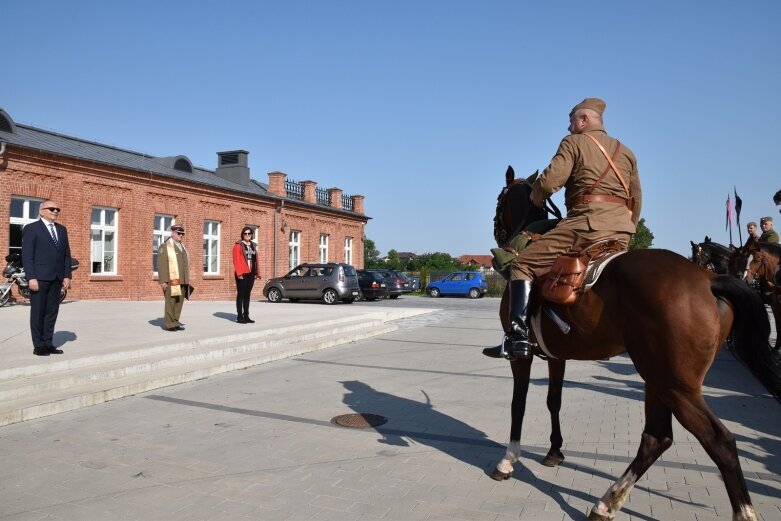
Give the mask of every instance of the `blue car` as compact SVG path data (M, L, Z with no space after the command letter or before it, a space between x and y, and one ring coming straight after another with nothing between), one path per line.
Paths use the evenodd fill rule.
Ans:
M430 296L436 298L445 295L468 296L474 299L483 297L488 290L487 284L481 272L467 271L469 272L455 272L450 274L439 280L432 282L428 285L428 292Z

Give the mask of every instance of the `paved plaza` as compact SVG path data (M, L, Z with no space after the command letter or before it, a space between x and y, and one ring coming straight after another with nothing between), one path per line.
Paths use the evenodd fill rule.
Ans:
M383 306L426 306L437 310L392 322L398 329L374 337L61 414L0 427L0 520L429 520L528 520L541 521L581 519L635 456L643 425L643 385L628 358L568 363L562 412L565 462L556 469L539 464L547 449L550 423L545 404L547 364L535 360L522 442L524 453L512 479L496 483L487 474L503 455L509 432L509 406L512 381L508 363L483 357L479 350L499 340L498 299L433 299L406 297ZM708 403L736 436L741 462L753 501L763 521L781 520L781 407L728 352L721 353L707 377L705 392ZM719 472L695 439L675 423L675 443L639 482L616 520L710 521L731 519L731 509ZM389 421L377 428L353 429L332 425L331 418L357 412L381 415ZM275 313L327 309L317 303L273 308ZM272 305L253 304L258 319ZM362 310L358 304L335 310Z

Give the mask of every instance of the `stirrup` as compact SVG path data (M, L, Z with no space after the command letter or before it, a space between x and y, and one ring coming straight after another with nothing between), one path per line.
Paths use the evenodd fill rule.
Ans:
M507 335L505 335L501 344L497 346L489 348L485 348L482 352L485 356L496 358L503 358L512 361L519 359L531 359L533 355L533 348L537 345L527 340L517 339L512 339Z

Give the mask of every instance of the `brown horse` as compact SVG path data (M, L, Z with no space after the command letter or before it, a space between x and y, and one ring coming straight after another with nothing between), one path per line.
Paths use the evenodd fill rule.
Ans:
M771 307L776 327L776 340L774 349L778 351L781 346L781 337L778 333L781 322L781 274L778 270L781 253L781 245L760 242L757 238L752 238L743 247L734 249L729 258L729 272L733 275L742 278L749 284L758 284L764 302Z
M634 250L618 257L606 267L598 283L571 307L544 304L571 327L565 334L549 315L538 310L540 326L533 331L538 340L543 339L548 351L558 361L548 367L560 368L563 380L564 360L597 360L627 352L645 383L645 425L637 455L619 480L613 484L591 510L589 520L613 520L637 481L673 442L672 416L695 436L718 467L723 477L736 521L754 521L758 519L750 498L737 455L735 439L704 401L701 388L705 375L731 331L736 351L749 367L759 370L771 359L767 341L770 331L769 320L759 297L737 278L716 274L701 268L672 252L664 250ZM512 362L515 387L512 408L511 442L506 455L494 472L494 479L509 478L520 453L520 430L525 404L516 402L528 386L530 363ZM531 208L529 183L509 180L503 192L501 225L508 233L518 228L521 213L516 208ZM549 391L560 400L561 382L552 376ZM558 413L555 409L553 439L558 429ZM503 297L502 320L506 315L506 303Z

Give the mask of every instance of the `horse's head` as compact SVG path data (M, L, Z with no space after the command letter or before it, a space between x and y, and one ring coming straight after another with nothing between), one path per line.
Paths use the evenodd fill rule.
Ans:
M696 244L690 241L692 248L692 261L696 264L716 273L723 274L728 272L728 259L730 255L730 249L723 245L713 242L707 235L702 243Z
M518 233L531 223L546 218L546 210L535 206L531 201L531 185L538 173L534 174L527 179L515 179L514 169L509 165L506 174L506 184L498 196L496 214L494 220L494 234L496 242L500 247L504 246Z
M752 238L746 245L745 275L743 276L750 285L756 281L761 281L774 282L774 275L781 256L781 248L773 244L762 244L756 238Z

